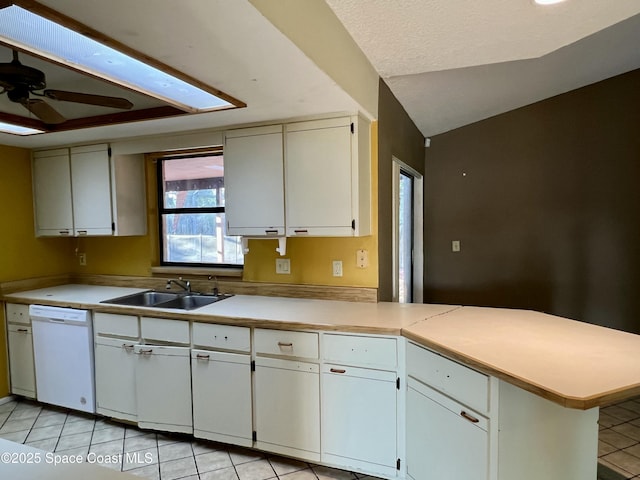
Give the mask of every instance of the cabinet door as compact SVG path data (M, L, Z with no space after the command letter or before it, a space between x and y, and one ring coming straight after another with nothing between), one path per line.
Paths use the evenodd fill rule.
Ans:
M112 225L113 219L112 214L110 169L108 149L107 145L96 145L88 147L71 148L71 171L73 190L74 223L75 235L112 235Z
M271 126L231 131L225 134L224 157L225 205L225 216L228 223L227 233L231 235L284 235L284 199L282 126Z
M323 368L322 389L322 441L323 461L334 463L340 462L345 467L365 467L372 473L396 476L397 448L397 400L396 373L392 372L326 364ZM366 467L359 462L370 464Z
M36 388L33 349L31 326L21 325L10 325L8 327L8 337L9 359L11 382L11 392L15 394L22 395L31 398L35 398L36 394Z
M136 396L136 356L134 352L134 346L136 342L111 338L96 337L95 346L95 369L96 405L98 413L112 417L125 420L136 421L137 417Z
M469 480L488 480L488 443L487 420L421 384L410 379L407 395L407 472L409 477L418 480L462 479Z
M190 362L189 348L151 345L136 345L133 351L137 354L136 363L136 388L138 419L138 425L142 428L147 428L175 432L192 433L192 408Z
M286 126L286 155L285 159L286 179L286 213L287 235L353 235L352 222L354 218L352 207L352 138L350 118L334 119L295 123Z
M73 225L71 189L71 180L69 160L69 153L67 149L54 150L34 153L33 162L33 176L36 236L69 236L73 234Z
M252 446L251 371L249 355L196 350L191 351L194 433L196 437L249 447Z
M257 439L256 446L261 449L314 461L319 461L320 443L320 415L319 368L317 364L264 358L257 358L256 362L255 383L255 412Z

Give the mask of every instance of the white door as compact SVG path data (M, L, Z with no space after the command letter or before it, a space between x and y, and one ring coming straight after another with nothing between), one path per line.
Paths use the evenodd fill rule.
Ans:
M98 146L71 148L71 170L73 190L74 225L75 235L112 235L112 224L113 220L112 213L110 166L107 145L96 145Z
M31 327L24 325L14 325L10 324L8 327L8 337L9 359L11 382L11 392L15 394L22 395L31 398L35 398L36 394L36 389L33 350L32 336Z
M282 125L229 131L225 134L224 157L225 207L225 217L228 223L227 234L232 235L284 235L284 197L283 146Z
M97 336L95 342L95 364L96 404L97 412L114 418L133 421L137 421L136 390L136 356L134 352L134 346L136 342L112 338L108 338Z
M374 464L371 468L378 468L380 474L395 475L397 458L397 397L396 376L395 372L372 370L347 366L325 365L323 371L322 398L322 439L323 453Z
M252 446L251 368L249 355L197 350L191 350L194 436L248 447Z
M256 362L255 383L255 410L257 441L256 447L278 453L287 454L319 462L320 442L320 409L319 368L317 364L264 358L257 358Z
M476 424L474 420L481 420L478 415L475 419L472 413L469 418L460 414L467 409L462 407L454 409L448 408L425 394L425 389L415 384L410 384L407 394L407 472L409 477L415 480L450 480L488 480L488 434L480 421ZM453 405L453 400L442 398Z
M71 180L69 160L69 154L67 149L61 149L53 151L35 152L33 160L33 174L36 232L36 236L50 236L73 235L73 217L71 187Z
M285 152L287 235L353 235L352 224L354 217L352 207L352 165L351 144L352 138L350 118L343 118L290 124L286 126L286 148Z
M189 347L182 347L147 345L136 345L133 351L137 354L136 365L136 386L138 421L139 427L175 432L192 433L191 383Z

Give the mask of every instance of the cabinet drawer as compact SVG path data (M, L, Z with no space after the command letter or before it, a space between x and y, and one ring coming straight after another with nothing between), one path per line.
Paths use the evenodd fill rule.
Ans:
M144 340L148 341L153 340L157 341L174 343L189 344L189 322L184 321L145 317L141 317L141 335Z
M250 352L250 329L246 327L199 323L193 323L192 328L192 332L193 344L197 346L239 351Z
M8 325L8 332L11 333L21 335L19 334L26 335L30 335L32 334L32 330L31 326L23 325Z
M347 335L325 334L323 341L323 358L329 362L379 367L392 369L396 369L397 365L397 341L393 338L384 338L353 335Z
M319 359L318 334L311 332L304 332L264 329L256 329L254 335L256 354L276 355L296 357L314 358Z
M110 335L134 338L139 338L138 316L103 313L94 313L93 322L95 335L96 334Z
M29 309L29 305L7 303L6 305L7 323L13 323L30 324Z
M481 373L419 346L409 343L407 350L407 374L433 388L448 395L481 413L486 413L489 409L489 377Z

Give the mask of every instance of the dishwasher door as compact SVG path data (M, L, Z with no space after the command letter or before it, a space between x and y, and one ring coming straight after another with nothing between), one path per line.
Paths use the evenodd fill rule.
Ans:
M91 316L89 311L56 307L34 306L30 308L33 336L37 399L42 402L87 412L95 413L93 341L91 323Z

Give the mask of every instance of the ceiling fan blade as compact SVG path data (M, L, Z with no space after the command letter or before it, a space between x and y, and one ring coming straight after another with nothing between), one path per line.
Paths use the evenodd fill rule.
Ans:
M46 124L57 124L65 122L67 120L52 107L44 101L40 99L28 99L21 102L24 107Z
M75 92L48 89L43 92L46 97L54 100L87 104L122 109L130 109L134 106L130 101L124 98L98 95Z

